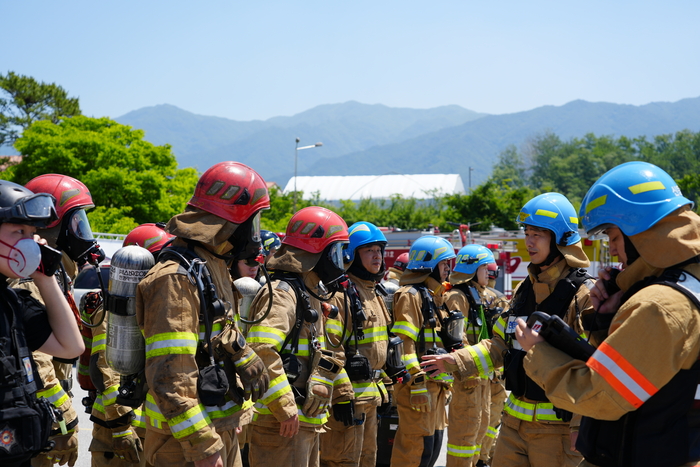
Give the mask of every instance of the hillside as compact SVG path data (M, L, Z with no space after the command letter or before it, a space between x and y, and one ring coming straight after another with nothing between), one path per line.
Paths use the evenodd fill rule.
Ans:
M294 144L296 136L301 139L300 146L323 142L323 147L299 153L300 172L322 158L333 158L379 146L400 142L408 138L465 123L486 115L455 106L445 106L427 110L392 108L382 105L368 105L355 102L341 104L322 105L290 117L277 117L264 121L243 122L214 117L196 115L170 105L161 105L136 110L116 119L121 123L145 130L147 140L156 144L170 143L181 167L193 166L202 171L220 160L234 159L253 166L267 179L284 184L294 171Z
M642 106L621 105L606 103L593 103L577 100L558 107L546 106L529 111L511 114L487 116L477 120L410 139L397 144L387 145L349 154L342 158L324 159L305 170L304 175L360 175L398 172L411 173L460 173L466 188L469 178L469 167L473 167L472 176L472 186L476 186L487 178L500 152L510 144L520 146L536 135L550 131L565 139L583 136L587 134L636 137L643 135L650 137L682 130L700 131L700 98L691 98L672 103L653 103Z

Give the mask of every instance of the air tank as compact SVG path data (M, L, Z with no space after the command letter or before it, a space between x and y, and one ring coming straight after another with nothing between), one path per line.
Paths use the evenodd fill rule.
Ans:
M112 369L121 375L134 375L144 368L145 361L145 342L137 323L135 305L136 288L138 284L154 264L153 255L147 250L137 245L129 245L118 250L112 257L110 268L109 290L107 322L107 334L105 355L107 363Z

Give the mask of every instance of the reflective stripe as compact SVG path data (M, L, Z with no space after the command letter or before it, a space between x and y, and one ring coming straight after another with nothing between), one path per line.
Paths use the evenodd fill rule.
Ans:
M474 363L478 370L480 378L488 378L490 374L494 371L494 366L487 348L481 343L475 345L466 347L472 358Z
M341 336L342 332L342 327L341 323L337 320L328 320L325 325L326 331L329 334L337 336Z
M118 438L130 436L134 433L130 430L124 430L126 431L116 432L112 432L112 438Z
M367 398L372 397L377 397L381 396L376 383L372 382L354 382L352 383L356 399L357 398L363 397Z
M102 394L98 393L97 393L96 397L93 403L92 408L98 412L102 414L105 414L105 408L103 404Z
M211 338L213 338L222 332L223 327L223 323L221 321L213 323L212 328ZM199 327L199 332L198 336L201 341L204 341L206 338L206 326L202 323Z
M144 413L142 409L138 408L137 408L133 410L134 414L134 418L131 422L132 426L140 428L146 428L145 414Z
M160 411L156 403L153 395L149 392L146 397L144 408L146 419L144 424L149 423L153 426L162 429L166 429L170 428L175 437L175 434L171 423L184 423L178 419L184 415L184 413L168 421ZM199 406L203 407L205 416L209 421L227 417L239 411L252 407L253 403L249 400L245 401L242 406L229 399L223 406L203 406L200 402Z
M454 378L452 374L450 373L439 373L439 374L435 376L429 375L431 374L426 375L429 381L440 382L450 384L454 382Z
M393 333L402 334L410 338L415 341L418 337L420 329L410 323L406 321L396 321L391 329Z
M284 333L274 328L257 325L255 325L250 328L246 337L247 342L252 343L271 344L279 352L286 337Z
M402 356L402 359L405 365L408 370L416 368L420 369L420 367L418 359L416 354L414 353L410 353L412 354L406 354Z
M109 406L115 404L118 394L118 384L110 387L105 389L105 390L102 394L102 399L104 406Z
M298 417L299 421L305 423L313 425L321 425L325 424L328 420L328 412L326 409L317 416L312 418L307 416L303 414L301 407L297 404L298 413ZM272 412L266 407L256 403L255 407L256 413L253 418L254 421L258 419L258 415L272 415Z
M53 387L43 390L37 391L37 396L48 400L55 408L60 408L62 404L69 400L69 396L63 389L61 385L57 383Z
M210 424L211 422L203 405L201 404L197 404L178 416L168 420L168 424L173 435L176 439L180 439L192 434Z
M503 317L499 317L497 321L494 325L493 327L493 331L494 335L496 335L500 337L505 341L505 334L506 322Z
M643 403L656 393L658 389L620 354L611 346L604 341L597 349L587 362L587 366L602 376L609 385L622 396L632 405L636 408L640 407Z
M535 421L563 421L555 414L553 404L546 402L534 403L530 403L517 399L511 392L505 404L503 411L519 419L530 422Z
M386 326L379 326L375 327L369 328L363 330L364 337L360 341L355 342L354 336L348 341L350 345L358 345L371 343L373 342L384 341L388 340L388 334Z
M165 355L195 355L197 348L198 339L196 334L187 332L174 332L157 334L146 339L146 359Z
M349 378L345 369L343 368L336 376L333 381L333 387L337 386L350 382Z
M254 352L251 352L247 355L240 359L235 361L234 364L237 368L248 363L254 359L258 355Z
M649 191L662 190L667 189L661 181L649 181L651 182L646 182L630 186L628 188L634 195L644 193Z
M486 436L490 438L495 439L498 433L498 428L496 427L488 426L485 435Z
M411 395L417 395L427 393L428 391L426 387L420 388L422 387L411 387Z
M460 446L447 443L447 455L464 458L478 456L481 450L481 446Z
M92 339L92 343L91 356L101 351L105 351L106 345L106 333L101 333L103 334L94 335Z
M281 395L287 394L293 392L287 378L286 374L283 374L270 381L269 385L268 390L259 400L260 404L256 404L256 408L259 405L267 405L273 401L283 396Z

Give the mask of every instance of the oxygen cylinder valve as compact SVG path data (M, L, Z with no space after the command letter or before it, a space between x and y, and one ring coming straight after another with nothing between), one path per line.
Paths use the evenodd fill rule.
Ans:
M322 311L325 317L331 319L335 319L338 315L339 311L337 307L326 302L322 302L321 304L322 308Z

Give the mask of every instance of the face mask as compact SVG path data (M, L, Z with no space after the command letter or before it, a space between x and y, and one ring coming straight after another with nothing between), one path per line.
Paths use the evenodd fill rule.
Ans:
M26 278L37 270L41 262L41 251L38 244L32 239L20 239L15 245L10 245L0 239L0 243L10 248L9 256L4 256L0 255L0 258L6 258L11 271L21 278Z

